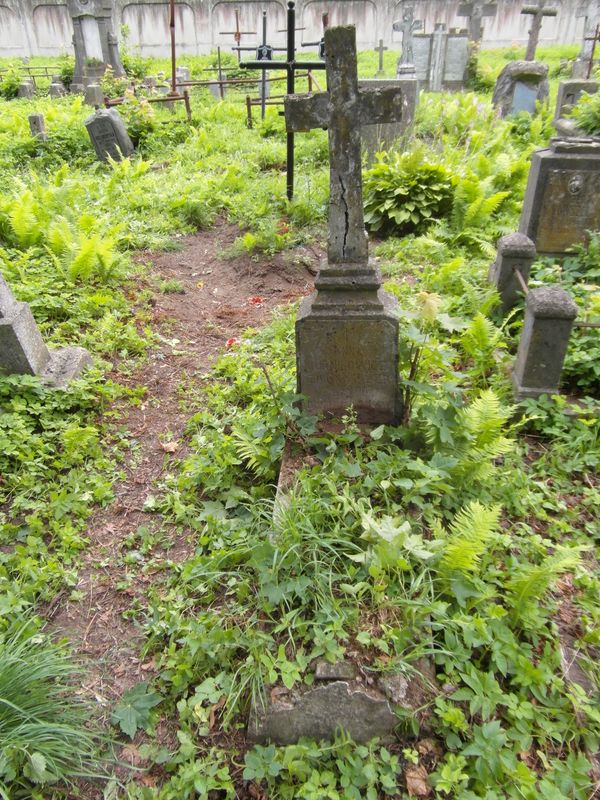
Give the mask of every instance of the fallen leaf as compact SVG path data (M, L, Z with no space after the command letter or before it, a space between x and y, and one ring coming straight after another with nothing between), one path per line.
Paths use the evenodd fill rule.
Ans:
M131 743L124 746L121 752L121 758L129 763L134 766L138 766L142 764L145 759L141 755L138 749L135 745Z
M232 337L226 341L225 345L227 349L231 349L231 348L240 344L240 340L236 337Z
M405 770L404 774L407 790L410 796L419 797L428 797L431 793L432 789L428 781L428 774L425 768L421 765L409 765Z
M162 450L168 453L175 453L180 445L176 440L171 442L159 442L160 446Z
M261 307L264 303L264 298L260 296L252 296L248 298L248 304L258 307Z
M222 696L219 701L210 707L209 716L209 730L213 730L215 725L216 717L216 712L221 709L224 705L226 701L226 696Z

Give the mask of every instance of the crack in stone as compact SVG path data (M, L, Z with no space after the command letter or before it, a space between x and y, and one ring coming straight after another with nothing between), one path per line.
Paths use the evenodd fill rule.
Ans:
M346 192L343 180L341 176L338 175L341 189L341 201L344 207L345 225L343 241L342 248L342 254L344 261L346 258L346 248L347 240L349 232L349 213L348 206L346 200Z

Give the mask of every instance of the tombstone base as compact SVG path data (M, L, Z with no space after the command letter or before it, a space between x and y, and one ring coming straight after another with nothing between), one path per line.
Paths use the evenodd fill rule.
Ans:
M398 424L401 417L398 365L398 320L394 312L397 301L383 290L373 291L367 288L353 291L328 290L322 283L341 280L337 275L320 273L317 283L320 287L318 292L303 301L299 311L296 326L297 379L298 393L305 396L305 407L308 412L322 414L330 418L343 416L351 405L359 422L370 424ZM356 281L368 280L366 275L356 275ZM370 280L377 280L372 272Z
M64 388L74 379L79 376L86 367L92 363L91 357L88 351L83 348L77 347L67 347L49 351L50 355L50 359L44 371L40 376L42 381L46 386L59 389Z

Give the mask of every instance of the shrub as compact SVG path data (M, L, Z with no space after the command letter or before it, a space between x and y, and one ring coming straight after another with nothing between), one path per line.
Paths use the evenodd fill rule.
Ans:
M60 62L60 75L62 83L64 84L67 90L69 89L74 77L75 62L74 58L68 55L66 55L61 57Z
M412 153L380 155L374 166L365 173L364 187L365 205L365 224L373 231L388 234L422 233L430 223L449 214L451 210L453 191L451 173L442 165L429 163L423 160L422 151L418 150Z
M9 100L17 97L19 87L21 83L21 76L18 67L12 63L3 75L0 84L0 93L5 99Z

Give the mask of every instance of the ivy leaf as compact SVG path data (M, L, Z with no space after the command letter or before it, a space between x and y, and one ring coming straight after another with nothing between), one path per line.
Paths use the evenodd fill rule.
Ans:
M150 721L150 710L162 701L161 696L155 692L148 690L148 682L141 682L123 694L121 701L116 707L111 718L112 723L119 726L124 733L133 739L139 727L146 730Z

